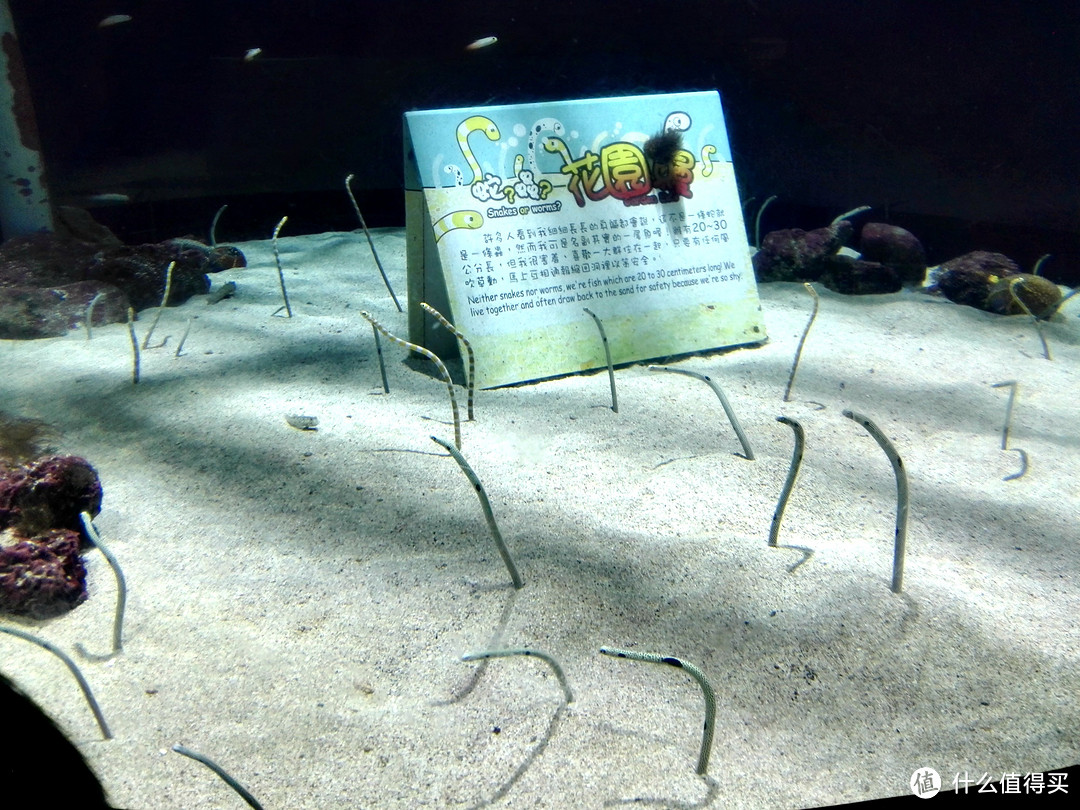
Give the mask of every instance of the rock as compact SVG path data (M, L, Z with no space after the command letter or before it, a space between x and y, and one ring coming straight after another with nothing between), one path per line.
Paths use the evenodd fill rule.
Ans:
M101 246L80 240L60 237L50 233L35 233L9 239L0 246L0 287L14 286L23 287L54 287L85 280L83 269L94 257Z
M904 228L883 223L868 222L861 229L859 241L859 251L863 260L882 264L894 270L903 284L920 285L924 282L926 274L926 262L924 248L916 237Z
M885 294L899 292L904 284L896 269L882 263L866 261L843 255L828 257L826 272L819 278L822 284L833 291L849 295Z
M86 511L93 517L100 512L102 490L98 474L86 460L76 456L55 455L45 457L11 468L0 467L0 530L12 529L21 537L31 537L51 529L81 530L80 513Z
M997 282L991 284L983 308L996 313L1010 315L1025 314L1025 310L1018 301L1022 301L1032 315L1040 318L1050 313L1062 299L1062 293L1056 284L1040 276L1026 273L1016 273L1001 277Z
M118 246L124 243L113 234L110 229L94 220L91 214L84 209L71 206L56 206L57 222L56 233L60 235L102 246Z
M41 233L15 237L0 245L0 339L27 339L57 336L81 322L87 304L99 292L107 293L94 309L94 325L125 321L129 305L137 310L161 305L168 263L176 261L168 305L179 305L192 296L209 292L210 283L206 273L247 265L243 253L233 246L211 247L194 239L179 239L153 244L126 246L78 209L64 210L63 221L67 231L81 236Z
M85 277L110 284L123 290L136 310L159 306L164 294L167 268L170 262L175 261L168 304L174 306L184 302L193 295L207 294L210 288L210 282L203 269L207 256L200 250L177 246L167 243L161 243L109 248L99 251L85 268Z
M56 616L74 608L86 598L86 571L79 554L80 536L77 532L63 529L53 529L31 538L22 538L11 532L0 533L0 612L27 615L40 619Z
M760 249L752 258L757 281L818 281L827 268L827 259L849 241L853 230L850 221L842 220L832 225L807 232L800 229L792 229L773 231L764 236Z
M246 267L246 258L240 250L232 246L216 246L210 250L204 272L211 273L220 272L227 269L241 268Z
M1004 277L1019 274L1019 266L1009 258L1000 253L985 251L973 251L950 260L940 265L932 289L940 292L951 301L981 309L987 309L987 300L993 287Z
M127 320L128 298L115 286L95 281L84 281L54 287L0 287L0 339L32 339L61 336L84 322L88 305L98 293L103 293L94 309L92 326Z

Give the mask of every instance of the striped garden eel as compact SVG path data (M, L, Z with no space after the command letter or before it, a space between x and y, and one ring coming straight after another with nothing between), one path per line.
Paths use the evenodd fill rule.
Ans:
M690 370L664 366L651 365L647 368L652 371L661 371L686 375L706 382L716 394L742 446L744 457L748 460L754 460L755 456L747 438L730 404L720 386L709 376Z
M483 659L516 656L525 656L538 658L544 661L551 667L563 690L567 703L572 703L574 698L562 668L554 657L542 651L526 648L515 648L511 649L500 649L468 653L462 656L461 661L471 661Z
M871 420L864 416L849 410L843 410L842 415L861 424L880 446L892 464L897 485L897 510L895 534L893 572L891 590L895 593L901 593L902 587L908 514L909 508L909 495L907 475L901 459L891 442Z
M611 354L608 339L601 319L589 308L583 308L585 313L592 317L598 329L601 338L607 365L612 400L612 404L611 408L613 412L619 413L616 386Z
M515 589L521 589L524 583L514 563L498 528L485 490L478 477L460 452L448 443L432 435L430 438L449 452L458 464L472 485L477 494L486 519L501 557L511 577Z
M804 430L799 422L785 416L779 416L776 421L789 425L794 431L795 441L792 459L786 479L773 516L768 543L769 546L776 546L781 521L789 498L799 471L804 452L805 442L805 435Z
M443 362L432 352L425 348L406 341L393 335L367 312L362 310L361 315L390 341L407 349L425 356L435 364L440 374L440 378L446 383L451 403L454 423L455 437L455 444L459 449L461 445L461 437L459 411L451 378Z
M0 625L0 632L19 638L34 644L48 651L57 657L64 663L75 678L97 722L103 736L107 740L112 739L113 735L85 678L73 660L57 647L48 641L37 636L19 629Z
M698 775L706 775L713 740L716 708L715 694L705 675L697 666L676 657L647 653L642 653L623 649L603 647L600 650L601 654L632 660L663 664L684 670L697 681L702 690L705 702L705 718L702 742L696 769Z
M289 300L287 294L283 271L280 260L280 256L278 248L278 240L279 234L289 217L285 216L277 224L274 229L272 237L272 246L282 294L287 317L292 318L292 312Z
M432 316L458 339L465 348L468 358L467 399L467 421L474 421L474 370L475 366L473 350L470 343L463 333L456 329L442 314L425 302L421 302L420 306Z
M804 282L804 286L807 291L813 298L813 305L812 312L799 340L784 394L783 401L790 402L790 395L801 356L806 339L818 313L819 305L819 298L818 294L813 286L810 282Z

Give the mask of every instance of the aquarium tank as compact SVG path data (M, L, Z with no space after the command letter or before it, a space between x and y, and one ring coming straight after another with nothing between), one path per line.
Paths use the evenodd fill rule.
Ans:
M905 796L1075 793L1080 750L1078 532L1080 473L1075 404L1080 345L1080 18L1050 4L826 0L577 3L0 0L0 693L8 725L0 772L45 808L72 802L98 808L607 806L802 808Z

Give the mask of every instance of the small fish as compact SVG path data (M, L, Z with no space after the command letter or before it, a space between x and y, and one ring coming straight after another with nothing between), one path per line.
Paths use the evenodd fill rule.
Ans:
M244 55L243 61L250 62L256 59L262 52L261 48L256 47L247 50Z
M492 45L498 42L498 38L495 36L487 36L474 41L465 47L465 51L475 51Z
M235 282L231 281L225 283L207 297L207 304L210 305L217 303L231 296L235 293L237 286Z
M115 14L106 17L99 22L97 28L104 28L132 21L132 16L125 14Z
M120 193L98 193L91 195L87 198L89 202L94 203L117 204L130 202L130 196Z

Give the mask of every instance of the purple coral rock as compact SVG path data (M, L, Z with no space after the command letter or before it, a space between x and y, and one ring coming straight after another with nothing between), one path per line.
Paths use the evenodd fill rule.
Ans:
M62 528L79 532L81 528L80 512L86 511L93 517L100 511L102 492L99 475L86 460L75 456L58 455L45 457L9 470L0 471L0 529L11 527L21 536L32 536L50 529Z
M967 305L982 309L986 309L986 302L992 288L1002 277L1011 276L1020 272L1019 266L1013 261L1002 254L988 251L972 251L941 264L938 271L934 288L955 303Z
M0 611L42 618L55 616L74 608L86 598L86 571L79 554L80 534L64 529L52 529L31 539L15 538L15 542L6 542L0 537Z
M759 250L753 257L753 264L758 281L817 281L827 268L827 260L848 242L852 234L852 224L844 219L832 225L807 232L800 229L777 230L766 234Z
M136 310L160 305L165 291L166 270L170 262L175 262L168 302L172 306L182 303L192 296L208 293L211 284L204 272L206 252L185 245L167 242L162 243L108 248L99 252L84 270L87 278L111 284L123 290L128 296Z
M821 278L821 282L829 289L847 295L861 295L894 293L902 290L902 282L896 270L885 264L857 259L842 254L828 258L828 268Z
M904 228L883 223L869 222L862 227L860 234L859 249L862 259L871 262L877 262L894 270L904 284L922 284L925 278L926 270L925 251L920 241L912 234Z

